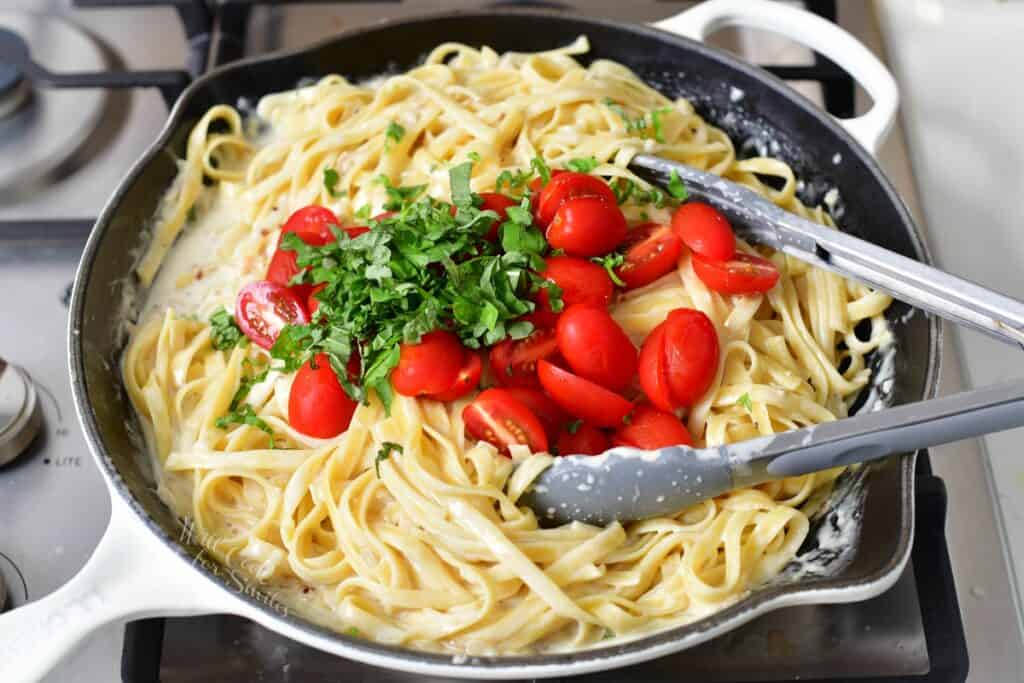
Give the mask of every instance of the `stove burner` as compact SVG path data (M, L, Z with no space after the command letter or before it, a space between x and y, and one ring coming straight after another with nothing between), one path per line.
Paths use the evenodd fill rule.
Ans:
M25 371L16 366L10 365L0 357L0 467L15 459L25 451L39 433L42 420L35 385Z
M58 72L101 71L107 69L106 59L96 42L79 28L55 16L14 11L0 11L0 160L0 197L23 188L30 188L41 178L70 171L69 164L94 136L108 97L107 93L94 89L75 91L32 87L31 72L23 67L31 45L32 59Z
M14 64L0 63L0 120L14 113L26 101L29 91L29 87L27 82L20 70Z

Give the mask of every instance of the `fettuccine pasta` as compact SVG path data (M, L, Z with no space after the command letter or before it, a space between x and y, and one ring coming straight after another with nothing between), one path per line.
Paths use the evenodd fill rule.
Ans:
M517 499L552 456L514 452L512 460L467 436L461 415L468 398L451 403L397 396L388 415L375 395L358 408L348 430L330 440L308 437L288 424L288 399L292 376L276 370L265 351L252 344L227 351L214 349L208 317L225 305L230 311L241 284L263 277L285 219L298 207L319 203L349 221L363 205L377 213L387 197L381 173L397 185L426 184L430 196L448 199L448 167L473 157L473 190L491 190L503 170L528 168L535 156L558 168L572 158L595 158L594 174L647 186L626 169L633 154L648 151L744 183L789 211L831 226L827 212L801 204L791 168L772 158L737 159L731 139L701 118L688 101L666 99L620 64L599 60L584 68L575 58L589 49L584 38L563 49L535 54L507 54L455 44L442 44L410 72L357 85L336 74L296 90L265 96L250 119L230 106L214 106L195 126L137 272L149 295L123 358L124 384L146 431L160 495L210 551L295 607L334 628L385 643L452 653L483 654L568 650L695 620L739 599L792 561L808 532L810 514L839 471L820 472L730 493L664 518L602 528L576 523L546 529ZM619 295L610 312L637 345L673 308L696 308L712 319L720 340L720 362L712 387L683 417L697 445L717 445L842 418L871 378L866 356L890 342L883 316L889 297L786 257L761 250L782 271L779 283L765 295L727 296L709 290L695 274L686 251L675 270L651 285ZM266 366L270 371L243 398L255 420L217 426L245 379ZM633 117L661 109L659 139L636 134L608 100ZM629 223L669 220L668 208L624 204ZM405 129L399 141L386 135L392 121ZM385 443L399 444L402 452L380 455ZM854 333L859 322L871 327L868 335ZM327 187L325 169L337 175Z

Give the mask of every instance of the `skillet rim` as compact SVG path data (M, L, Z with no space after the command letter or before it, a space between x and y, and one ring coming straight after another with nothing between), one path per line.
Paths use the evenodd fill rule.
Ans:
M470 10L427 13L403 19L385 19L362 27L346 30L302 48L242 59L213 69L197 78L180 94L157 138L127 172L103 208L88 238L76 273L69 312L68 361L75 408L90 451L110 489L116 492L138 518L164 545L198 573L195 577L210 581L248 607L239 613L285 636L330 653L366 663L419 673L495 678L516 677L544 677L612 669L652 659L693 646L739 626L764 613L790 605L850 602L879 594L898 579L910 555L915 524L914 479L916 453L889 456L899 460L901 526L897 553L873 574L853 580L836 577L815 580L809 585L767 586L702 619L616 644L557 654L478 657L465 658L380 644L329 629L290 611L286 617L250 595L233 591L224 579L196 563L183 545L163 530L130 491L105 446L88 393L81 333L85 314L85 291L97 254L123 198L145 169L161 154L180 125L187 101L210 81L231 76L255 64L266 64L312 53L366 33L454 18L494 21L504 16L524 16L543 21L565 21L611 29L638 39L649 38L678 50L691 51L760 82L794 107L814 116L834 137L870 171L875 184L897 213L918 260L931 264L931 255L909 211L874 158L833 118L779 78L724 51L653 26L570 15L558 11L502 8L490 11ZM922 400L936 395L941 359L941 319L928 315L929 347Z

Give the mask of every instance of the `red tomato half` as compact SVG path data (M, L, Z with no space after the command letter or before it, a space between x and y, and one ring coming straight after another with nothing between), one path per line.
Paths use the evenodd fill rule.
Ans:
M669 226L652 223L646 223L630 229L622 248L625 253L625 261L616 271L616 275L625 282L626 289L638 288L651 283L668 273L675 267L682 250L682 242Z
M565 414L557 404L540 390L521 387L510 387L506 390L528 408L541 421L550 443L558 438L559 431L566 418Z
M319 307L320 301L316 295L326 287L326 283L324 283L313 286L307 299L307 309L310 314L311 318L313 318Z
M576 304L585 304L602 307L607 307L611 301L614 291L614 285L604 268L585 259L567 256L545 258L546 268L539 274L546 279L553 282L561 288L564 308ZM551 311L547 289L541 289L538 293L537 301L538 307L534 314L551 314L550 324L541 326L553 326L556 315Z
M550 447L541 422L532 412L508 391L500 388L492 388L483 392L464 408L462 416L469 434L474 438L491 443L504 453L508 453L509 446L516 444L526 444L532 452L545 452Z
M637 369L637 350L623 330L604 308L576 304L566 309L559 319L556 330L558 349L576 374L614 391L620 391L629 385Z
M662 411L647 405L639 405L634 411L628 423L619 427L612 439L614 445L631 447L646 450L651 450L676 445L692 446L692 439L688 430L674 414Z
M518 205L517 201L502 194L489 192L480 193L483 203L480 208L482 210L490 210L498 213L498 220L492 225L485 238L493 242L498 240L500 226L507 218L507 208Z
M465 359L465 350L457 336L450 332L437 330L422 336L420 342L415 344L403 343L400 347L400 358L391 375L392 386L398 393L407 396L418 396L442 393L453 387L457 380Z
M690 406L700 399L710 386L717 372L719 353L719 343L713 323L700 311L682 308L672 311L667 318L652 331L642 345L639 364L639 374L641 387L654 405L665 411L672 411L677 408Z
M606 434L589 423L582 422L572 434L566 427L562 429L557 440L557 448L560 455L599 455L611 447L611 442Z
M357 405L345 392L331 367L326 354L318 354L314 361L305 364L298 371L293 382L289 396L288 417L291 426L304 434L319 438L331 438L347 430Z
M236 298L235 319L242 332L257 345L270 350L283 327L290 324L305 324L309 322L309 317L299 296L291 289L279 284L267 281L257 281L244 286Z
M478 387L482 373L483 363L479 354L471 351L465 351L465 361L457 376L455 383L448 389L442 392L430 395L430 398L440 401L451 402L463 397Z
M696 254L713 261L725 261L732 257L735 250L735 239L732 228L728 221L719 211L709 204L694 201L683 204L676 211L672 219L672 228L683 242Z
M539 380L544 389L563 410L597 426L604 427L617 427L632 409L632 404L621 396L595 383L562 369L548 361L540 360L537 365Z
M558 348L555 331L549 328L538 328L524 339L516 340L506 339L493 347L490 352L489 359L496 381L501 385L534 388L539 386L536 374L536 367L539 360L555 356Z
M593 196L582 196L567 200L561 205L547 229L546 237L551 247L564 250L566 254L585 257L600 256L613 251L626 236L628 228L625 218L614 201L609 202L602 198Z
M711 289L722 294L750 294L767 292L774 287L780 276L778 269L770 260L742 252L736 252L729 261L711 261L694 254L693 259L694 273Z
M615 196L609 185L598 177L581 173L567 172L553 174L551 180L541 191L537 204L536 214L537 224L543 228L548 226L553 220L557 212L564 202L576 197L598 197L616 207L616 201Z
M282 227L278 242L278 248L271 259L267 272L267 280L286 286L299 271L295 252L279 249L286 233L294 233L304 242L312 246L322 246L336 239L330 229L330 225L339 225L338 218L326 207L311 205L298 210L291 215ZM299 291L300 296L308 297L309 287L304 285L305 291Z

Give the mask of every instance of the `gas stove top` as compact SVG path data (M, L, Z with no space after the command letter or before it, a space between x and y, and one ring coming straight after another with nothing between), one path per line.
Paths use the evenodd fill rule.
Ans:
M221 0L214 15L201 0L74 0L70 8L63 2L13 0L14 7L0 10L0 288L6 295L0 312L0 466L0 609L11 609L55 590L82 567L107 524L110 503L75 419L67 376L65 332L69 287L91 220L127 169L156 136L166 116L168 103L195 73L240 57L304 45L339 31L389 17L489 5L468 0L312 3L271 6L239 0ZM631 669L590 677L594 680L676 680L681 670L708 681L803 680L963 680L966 675L966 650L944 533L946 493L923 457L919 474L918 529L912 565L890 593L857 605L793 608L777 612L702 647ZM99 631L46 680L86 682L115 680L121 671L125 681L256 680L422 680L341 660L304 647L235 617L146 620ZM854 108L854 88L848 77L828 62L814 61L801 69L792 64L813 57L763 35L724 32L714 42L774 66L835 114L851 115ZM563 2L495 2L490 5L576 6L595 16L640 23L665 18L693 4L670 0ZM4 63L25 44L38 68L22 66L20 75ZM817 1L807 6L835 18L836 1Z

